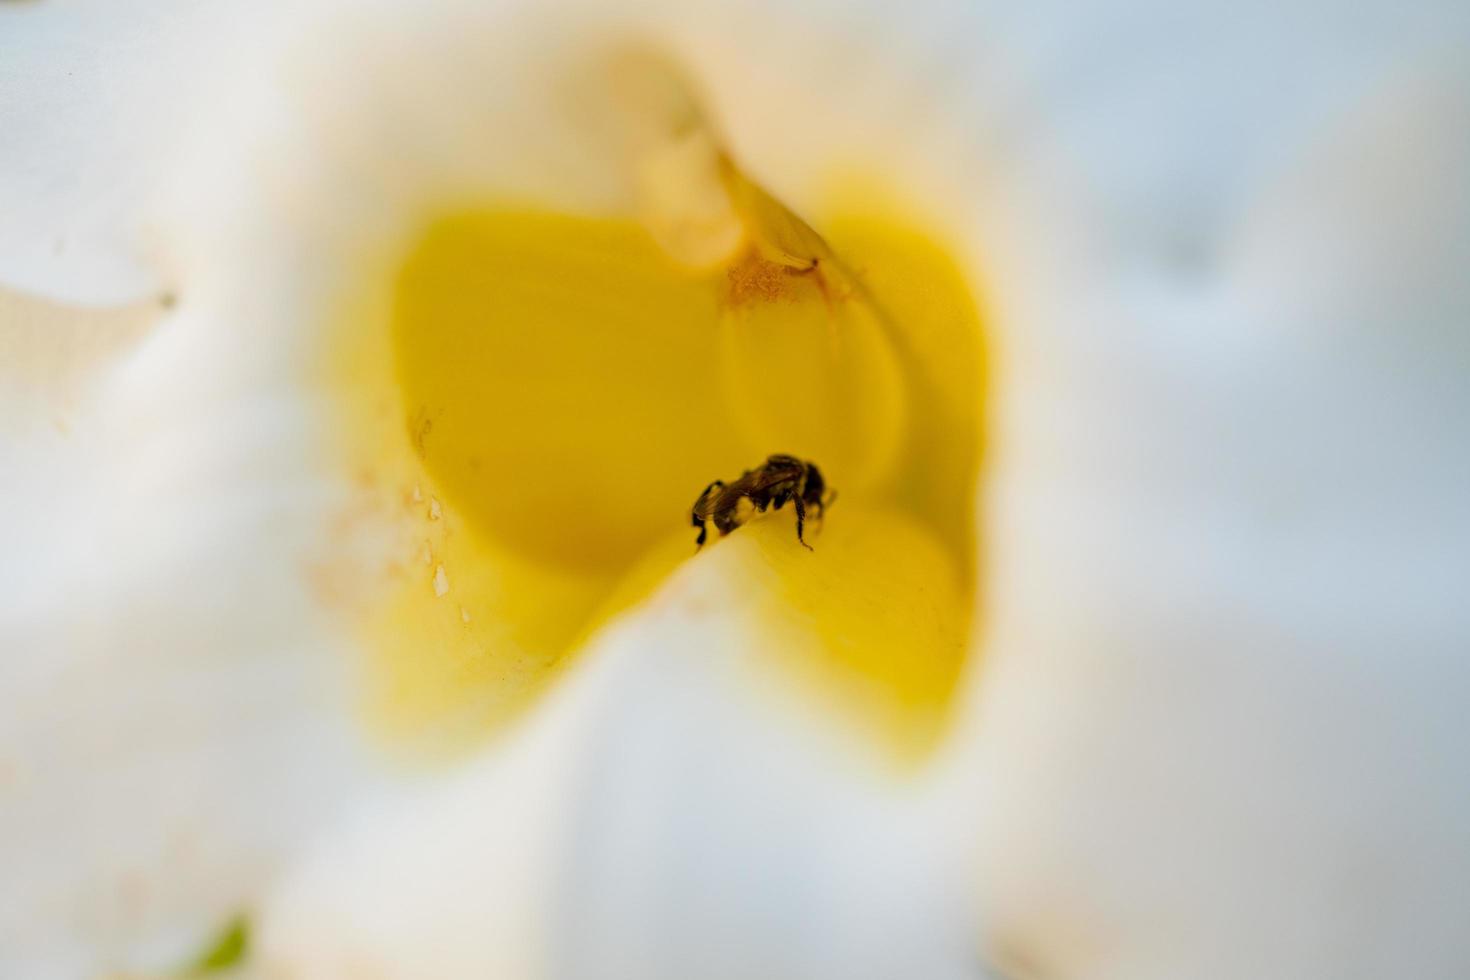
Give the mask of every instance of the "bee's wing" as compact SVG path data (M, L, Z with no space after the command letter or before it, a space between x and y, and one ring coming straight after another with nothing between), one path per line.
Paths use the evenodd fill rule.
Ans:
M797 467L773 467L769 466L753 472L741 481L744 492L758 492L767 490L779 484L793 481L799 479L802 471Z

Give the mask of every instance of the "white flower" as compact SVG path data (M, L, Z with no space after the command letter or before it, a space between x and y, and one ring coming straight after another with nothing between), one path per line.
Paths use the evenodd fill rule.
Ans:
M1458 976L1470 968L1470 771L1467 722L1470 309L1470 79L1460 55L1470 27L1452 6L1178 12L1149 5L873 8L838 5L384 4L255 9L157 2L139 10L43 1L0 8L0 542L0 974L42 978L179 967L239 913L250 917L249 965L286 976L896 977ZM636 296L651 323L682 302L678 277L627 285L650 268L536 223L434 225L445 212L508 199L561 213L639 214L661 249L797 299L720 313L721 363L691 356L686 377L611 344L583 360L626 382L625 403L558 422L534 370L496 374L522 347L444 357L463 337L401 329L467 234L504 264L444 309L502 300L562 261L543 332L576 320L583 295ZM802 439L849 476L810 557L782 520L755 520L693 562L687 526L661 543L659 496L694 497L680 466L719 467L729 443ZM846 181L890 196L861 203L940 242L985 309L984 452L974 516L967 503L978 438L950 395L967 385L966 356L926 354L919 306L940 266L853 224ZM630 123L613 68L628 49L666 54L694 80L708 119L635 70ZM799 328L814 309L856 338L787 413L776 409L793 365L826 350ZM808 218L834 245L823 286L799 270L805 234L751 180ZM745 411L673 454L653 429L697 431L705 406L734 391ZM660 412L626 444L612 441L645 395ZM972 620L963 668L933 651ZM737 240L775 269L720 266ZM576 533L551 533L546 513L567 514Z

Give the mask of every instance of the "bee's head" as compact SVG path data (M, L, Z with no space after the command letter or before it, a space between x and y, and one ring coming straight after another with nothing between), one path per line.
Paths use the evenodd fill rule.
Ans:
M801 468L805 465L799 458L786 454L774 454L768 457L765 465L769 468Z

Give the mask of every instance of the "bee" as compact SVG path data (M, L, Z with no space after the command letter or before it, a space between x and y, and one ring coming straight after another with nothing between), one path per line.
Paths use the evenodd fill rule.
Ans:
M809 550L814 550L803 539L803 530L808 508L820 519L836 497L835 491L828 495L822 474L816 465L786 454L774 454L756 469L744 471L743 476L728 484L717 479L700 494L691 511L692 526L698 528L697 549L705 543L707 536L706 522L712 521L723 538L750 517L750 510L741 515L741 502L748 499L755 512L765 512L771 505L778 511L789 501L795 505L797 540Z

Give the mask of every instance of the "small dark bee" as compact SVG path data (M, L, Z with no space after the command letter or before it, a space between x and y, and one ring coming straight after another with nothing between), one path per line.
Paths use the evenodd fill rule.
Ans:
M708 486L695 502L691 514L692 526L699 528L697 548L703 545L707 536L706 521L712 521L722 537L743 524L750 514L740 514L741 500L748 500L756 512L765 512L770 505L779 510L789 501L794 504L798 541L812 551L802 536L807 509L811 508L820 520L825 508L835 500L835 492L825 499L826 489L823 477L816 465L789 455L771 455L758 469L745 471L741 477L729 484L716 480Z

